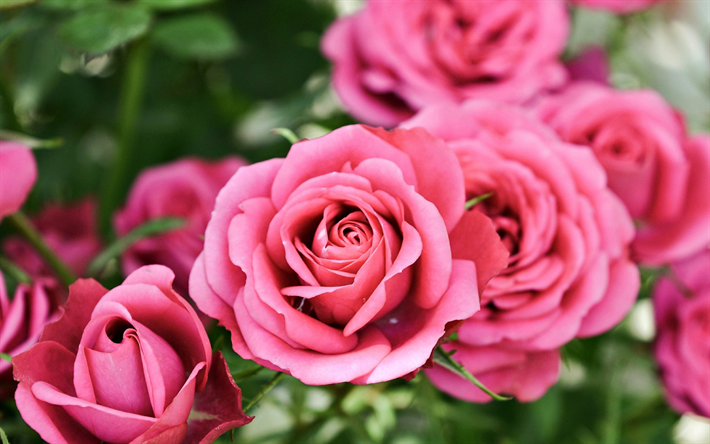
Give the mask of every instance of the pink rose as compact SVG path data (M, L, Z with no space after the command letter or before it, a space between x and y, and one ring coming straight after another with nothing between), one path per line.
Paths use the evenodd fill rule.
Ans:
M96 202L90 197L77 203L64 206L55 204L46 206L32 221L46 242L69 267L78 275L84 274L85 269L89 262L101 251L101 243L99 239L96 224ZM43 260L27 242L18 237L10 237L3 242L3 250L7 256L33 277L54 275L50 269Z
M340 128L321 138L294 143L286 159L274 159L240 169L221 191L205 235L205 247L191 272L190 293L200 309L231 330L233 348L244 358L290 374L308 384L373 383L411 375L428 361L435 347L457 322L472 315L479 309L478 290L506 264L507 254L487 217L473 212L464 213L463 177L454 153L440 140L420 129L387 131L356 125ZM470 247L452 255L449 236Z
M608 81L610 70L606 52L602 47L592 46L584 50L579 54L564 64L569 72L570 80L575 81L593 81L605 85L609 85Z
M569 20L564 1L533 1L521 0L497 1L438 0L432 1L370 0L361 12L334 22L323 38L322 50L334 64L333 85L348 110L358 119L371 124L393 126L410 117L418 110L429 104L442 101L460 102L470 98L485 98L516 103L525 102L544 90L561 86L566 80L565 69L557 59L565 47L569 25Z
M579 6L597 9L604 9L618 14L622 14L634 12L651 7L651 6L666 0L569 0L570 3Z
M47 325L37 345L13 359L14 377L19 383L15 398L23 419L47 441L53 443L98 443L102 441L114 443L210 443L227 430L246 424L251 420L241 410L241 392L232 379L223 357L219 352L212 354L206 333L195 312L187 302L171 289L174 274L164 266L154 265L141 268L129 276L122 285L108 291L92 279L79 280L70 287L70 296L63 315L58 321Z
M37 174L36 164L33 156L29 148L21 144L14 142L8 142L0 141L0 221L4 217L18 211L24 202L36 180Z
M139 241L123 255L123 270L126 275L146 264L164 264L175 272L175 288L179 293L186 295L189 274L193 264L203 247L203 235L211 214L217 194L231 176L242 166L247 165L244 160L231 156L218 162L209 162L194 158L187 158L168 164L148 169L140 174L129 194L125 207L116 213L114 220L116 230L119 235L124 235L142 223L151 219L169 216L183 217L187 224L184 228L158 236Z
M489 282L481 297L481 310L463 324L458 331L459 341L451 347L463 350L462 359L469 363L479 358L485 361L470 368L488 374L493 385L528 401L540 396L554 381L558 372L556 349L576 337L586 337L604 332L618 323L632 306L639 288L638 269L628 258L628 247L634 233L632 222L620 201L607 189L604 171L589 150L559 141L551 130L527 115L523 109L504 104L480 100L461 105L445 104L430 106L402 125L406 128L420 127L445 140L456 153L463 168L467 199L492 193L470 212L488 214L510 254L507 268ZM459 385L468 387L449 391L455 396L465 392L468 399L481 399L483 395L459 377ZM465 246L451 240L454 254ZM516 375L523 379L505 380ZM433 382L439 385L436 371ZM448 382L440 387L452 387Z
M662 278L653 292L653 301L657 332L655 343L655 353L668 400L672 407L682 413L690 412L710 418L710 250L705 250L695 256L673 265L670 270L676 275L674 279Z
M38 341L41 332L45 324L54 320L57 316L58 304L48 295L56 284L54 280L42 279L35 281L32 285L20 284L16 288L14 297L9 300L3 276L0 272L0 352L15 356L27 350ZM0 360L0 398L11 395L14 390L13 384L5 384L12 379L11 370L11 364L4 360Z
M688 138L682 121L676 112L656 93L650 90L618 91L595 84L581 83L572 86L561 95L548 98L538 106L537 113L566 141L590 147L607 172L610 187L623 201L632 217L638 221L640 226L633 247L635 257L642 262L658 265L688 257L706 247L710 241L710 137L706 135Z

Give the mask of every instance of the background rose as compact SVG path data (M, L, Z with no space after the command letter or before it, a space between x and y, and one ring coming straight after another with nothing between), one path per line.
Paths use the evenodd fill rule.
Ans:
M234 157L229 157L217 162L209 162L194 158L187 158L169 164L148 169L141 174L132 187L125 206L115 214L114 222L117 233L123 235L147 220L161 217L174 216L185 218L187 224L184 228L159 236L141 240L125 252L122 258L123 272L128 274L140 267L149 264L162 264L171 268L175 273L175 287L182 295L187 295L188 278L191 267L202 249L203 243L202 236L207 225L218 192L239 167L246 165L244 160Z
M666 0L569 0L571 4L592 8L605 9L620 14L634 12L651 7L655 4Z
M333 85L347 108L356 118L367 123L392 126L404 120L427 104L443 101L459 102L469 98L487 98L517 103L527 101L541 91L561 85L565 79L565 70L557 59L564 48L569 26L565 4L561 1L443 1L383 1L371 0L358 14L338 20L328 31L322 41L322 50L334 64Z
M190 278L190 293L200 309L218 320L232 332L233 348L243 357L288 373L308 384L329 384L339 382L371 383L405 376L421 368L453 322L470 317L478 308L478 289L505 264L507 253L498 240L489 219L475 212L464 215L464 193L461 171L452 152L443 143L422 130L388 132L357 125L341 128L323 137L294 144L285 159L275 159L240 169L218 196L213 215L206 231L205 249L196 262ZM449 247L449 234L471 247L453 255Z
M674 278L661 278L653 294L653 301L657 332L655 343L655 352L669 403L681 413L690 412L710 418L710 251L706 250L701 253L684 261L674 264L671 268Z
M537 114L551 126L565 141L590 146L607 173L610 187L623 201L632 217L640 222L637 238L633 246L635 256L643 262L659 264L687 257L701 250L710 243L710 170L710 138L706 135L690 138L686 134L683 122L676 112L656 93L650 90L630 91L617 91L594 84L582 83L570 87L563 94L544 100L537 109Z
M580 53L565 63L571 81L593 81L605 85L609 85L610 68L606 51L602 47L596 46L591 46Z
M588 150L559 141L551 130L527 115L523 109L487 101L471 101L461 105L440 104L426 108L401 126L424 128L445 140L456 153L463 169L467 198L491 194L473 209L490 216L497 231L510 253L508 267L490 281L481 297L482 309L462 325L458 332L459 341L451 346L456 349L461 345L465 356L487 356L496 351L498 359L511 359L518 366L529 365L527 371L511 369L492 378L518 375L525 378L498 383L501 387L530 401L533 393L540 396L558 373L553 363L557 352L534 356L514 351L543 351L554 350L576 337L585 337L601 333L616 325L630 309L639 288L638 270L628 258L628 245L633 237L633 225L622 204L607 188L604 171ZM452 240L454 254L463 247ZM469 399L480 399L480 394L470 394ZM455 397L459 390L449 390ZM459 377L462 386L468 383ZM496 359L489 363L494 369Z
M36 343L45 324L57 317L58 303L48 295L58 283L54 281L45 279L36 280L33 284L19 284L16 289L13 298L9 299L3 275L0 272L0 352L15 356L23 352ZM6 384L12 379L10 363L4 360L0 360L0 398L11 396L14 389L14 384Z
M49 443L97 443L101 441L116 443L173 442L210 443L226 430L248 423L250 419L241 412L241 396L220 353L212 354L206 333L191 306L171 289L173 274L169 269L156 265L142 268L130 275L122 284L109 292L93 280L80 280L71 286L65 313L57 322L47 325L38 344L13 359L14 377L19 383L15 398L23 419Z
M36 163L32 154L28 147L19 143L0 141L0 219L19 210L26 198L35 182L37 175Z
M46 207L35 217L31 218L33 223L46 242L69 267L78 275L82 275L92 258L100 252L101 246L96 225L96 201L92 198L88 198L74 204L64 205L51 204ZM6 239L2 245L3 252L26 272L33 276L54 276L50 269L32 247L25 241L15 236Z

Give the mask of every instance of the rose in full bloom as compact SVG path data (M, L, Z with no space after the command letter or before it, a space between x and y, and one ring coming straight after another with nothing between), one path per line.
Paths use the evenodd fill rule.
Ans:
M58 313L58 302L51 297L53 287L57 285L56 281L45 279L39 279L30 285L22 283L17 286L13 298L9 299L3 275L0 271L0 352L15 356L25 351L37 342L45 324L54 320ZM0 398L11 395L14 389L14 384L10 384L12 380L11 363L0 359Z
M468 102L462 105L440 104L426 108L401 126L408 128L420 127L445 140L456 153L463 169L467 197L488 196L470 211L489 215L510 255L507 268L489 282L481 297L482 308L460 327L457 341L452 346L472 368L487 374L492 390L501 390L527 401L540 396L556 379L559 370L556 349L576 337L586 337L604 332L618 323L632 306L639 288L638 270L627 254L634 232L632 221L619 199L607 188L605 172L589 149L561 142L551 130L518 107L483 100ZM460 390L448 382L439 386L456 395L479 401L483 395L459 377ZM453 253L465 247L452 240ZM439 372L431 374L437 386Z
M227 430L246 424L251 420L241 411L241 392L232 379L223 357L219 352L213 354L205 331L193 308L171 288L174 275L167 267L154 265L141 268L126 278L123 284L109 291L93 280L79 280L70 287L70 296L61 319L45 327L39 342L26 352L13 359L14 377L19 383L15 396L18 408L24 420L49 443L210 443Z
M572 4L585 7L599 9L604 9L618 14L622 14L634 12L648 8L656 4L667 0L569 0Z
M158 236L141 240L125 252L122 258L123 271L127 275L145 264L164 264L175 272L175 289L182 294L186 295L189 274L193 264L203 247L203 235L218 192L239 167L246 165L244 160L234 157L229 157L217 162L209 162L194 158L187 158L168 164L148 169L141 173L132 187L125 206L115 214L114 223L118 235L124 235L142 223L151 219L170 216L183 217L186 221L186 227Z
M78 275L82 275L90 261L100 252L101 246L96 225L96 201L90 197L74 204L66 205L51 204L44 208L36 217L32 217L32 222L42 236L45 241L70 268ZM3 252L25 271L33 277L46 276L54 276L51 270L30 244L18 237L10 237L3 242Z
M668 401L673 408L682 413L690 412L710 418L710 250L706 250L693 257L672 265L671 272L675 275L675 279L662 277L653 293L653 302L657 334L655 341L655 354L666 391Z
M661 264L692 256L710 243L710 135L691 137L687 135L682 119L658 94L650 90L620 91L590 83L580 83L570 87L563 94L546 99L537 108L537 114L553 128L566 141L590 147L607 173L609 186L623 201L632 217L639 222L638 234L633 246L635 258L645 263Z
M410 117L418 110L429 104L442 101L460 102L470 98L485 98L514 103L526 102L542 91L560 86L566 81L566 71L558 59L565 46L569 25L565 2L556 0L540 1L516 0L502 1L434 0L430 1L370 0L360 13L339 20L327 31L322 42L322 51L334 63L333 84L348 111L361 121L375 125L393 126Z
M0 221L4 217L18 211L24 202L36 180L37 175L36 162L29 148L24 145L17 143L0 141Z
M218 320L232 332L233 347L242 357L290 374L308 384L328 384L340 382L373 383L411 375L426 363L440 340L461 320L473 315L479 309L479 289L507 263L507 253L486 216L465 210L463 174L451 149L421 129L388 131L357 125L341 128L323 137L294 144L285 159L274 159L240 169L221 191L205 235L205 249L196 262L190 278L190 294L202 311ZM452 253L449 237L468 247Z

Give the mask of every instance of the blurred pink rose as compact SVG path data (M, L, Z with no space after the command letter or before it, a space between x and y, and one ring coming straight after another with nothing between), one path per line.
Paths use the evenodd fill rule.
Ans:
M35 159L29 148L19 143L0 141L0 220L6 216L16 212L20 209L36 180L37 174Z
M608 10L618 14L622 14L634 12L651 7L656 4L667 0L569 0L571 4L591 8Z
M706 250L682 262L673 264L671 270L677 279L661 278L654 292L653 299L657 332L655 344L655 352L662 379L664 383L668 400L672 407L682 413L690 412L710 418L710 251Z
M580 83L570 87L563 94L544 99L537 109L537 114L553 128L566 141L590 147L605 169L609 178L609 187L622 199L632 217L641 224L633 248L636 259L649 264L662 264L690 256L710 244L710 136L704 135L689 139L681 118L658 94L650 90L620 91L589 83Z
M247 164L243 159L230 157L217 162L209 162L194 158L187 158L168 164L148 169L141 173L132 187L125 206L116 213L114 220L116 230L119 235L124 235L141 224L151 219L169 216L185 217L187 224L184 228L159 236L141 240L123 254L123 270L126 275L146 264L162 264L172 269L175 274L175 289L183 295L187 295L188 277L193 264L203 247L203 235L211 214L217 194L231 176L242 166Z
M70 298L59 321L47 325L38 344L13 359L14 377L19 383L15 398L23 419L47 441L54 443L98 443L102 441L114 443L210 443L227 430L246 424L251 420L241 410L241 392L232 379L223 357L219 352L213 354L205 330L190 305L172 290L173 272L162 266L154 265L141 268L129 276L122 285L108 291L92 279L79 280L70 287Z
M570 80L575 81L592 81L606 85L609 85L608 81L610 70L606 52L603 47L593 46L584 50L579 54L565 63L570 76Z
M493 1L440 0L430 1L370 0L361 12L334 22L323 38L322 50L334 64L333 84L348 111L363 122L391 127L412 116L416 111L429 104L442 101L459 102L469 98L486 98L516 103L526 102L542 91L560 86L566 80L566 71L558 59L565 45L570 24L564 1L529 1L525 0Z
M244 358L290 374L308 384L371 383L411 376L429 360L435 347L456 323L479 310L479 289L506 264L507 254L487 217L471 212L464 214L463 177L454 153L440 140L420 129L387 131L357 125L340 128L321 138L294 143L286 159L274 159L241 169L220 192L206 234L205 249L196 262L190 278L190 293L200 309L218 320L231 331L233 348ZM448 235L471 247L452 255Z
M3 275L0 272L0 352L5 353L13 357L27 350L38 341L41 332L45 324L54 320L58 314L58 302L47 294L57 285L56 281L49 279L39 279L31 285L19 284L16 289L14 296L11 301L8 296ZM15 385L5 383L12 380L11 364L4 360L0 360L0 398L11 396Z
M96 201L92 198L88 198L74 204L66 205L47 205L36 217L32 217L32 221L46 242L69 267L78 275L84 274L85 269L89 262L101 251L101 243L99 239L96 224ZM25 271L33 277L46 276L53 276L53 272L31 246L24 240L18 237L10 237L3 242L2 248L5 254Z
M604 332L619 323L635 301L639 285L638 269L628 258L628 247L634 233L632 222L622 204L607 188L604 171L589 150L561 142L551 130L518 107L481 100L467 102L462 105L440 104L428 107L401 126L407 128L420 127L445 140L456 153L463 168L467 199L492 193L469 213L481 212L489 216L510 253L508 267L490 281L481 297L481 309L458 329L458 340L451 347L464 350L463 356L478 356L489 362L476 364L471 370L482 369L497 386L525 400L540 396L554 381L557 374L556 349L576 337L586 337ZM468 399L481 399L483 395L459 377ZM454 255L465 246L452 241ZM502 375L521 376L522 380L504 380ZM449 392L456 397L460 392L456 389ZM552 351L542 354L521 352Z

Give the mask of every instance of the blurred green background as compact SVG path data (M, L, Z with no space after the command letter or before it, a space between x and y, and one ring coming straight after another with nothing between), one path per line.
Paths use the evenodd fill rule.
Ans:
M26 207L31 214L48 202L72 202L91 193L99 199L102 236L111 240L110 214L121 204L133 180L144 168L190 155L214 159L236 154L253 162L286 155L290 143L269 131L280 126L290 128L301 137L312 138L355 121L344 112L329 84L330 66L318 50L322 33L337 16L357 9L360 1L273 0L0 0L0 128L36 137L36 144L62 138L61 148L35 150L40 176ZM421 374L412 381L359 386L307 387L291 377L281 382L252 413L255 422L234 432L235 443L484 443L681 444L710 442L709 423L675 414L666 407L650 351L653 333L648 291L650 276L637 306L625 323L603 336L566 345L561 381L536 403L524 404L513 401L474 405L440 394ZM623 18L597 12L573 10L574 29L566 56L572 56L592 43L611 49L612 83L621 88L653 87L685 112L692 131L710 130L710 92L708 50L710 39L710 2L687 2ZM11 444L42 442L21 420L11 400L0 406L0 426L8 433ZM213 344L220 342L235 376L247 374L256 366L235 356L222 329L211 331ZM247 399L253 397L272 375L265 370L239 382ZM218 442L230 442L229 432Z

